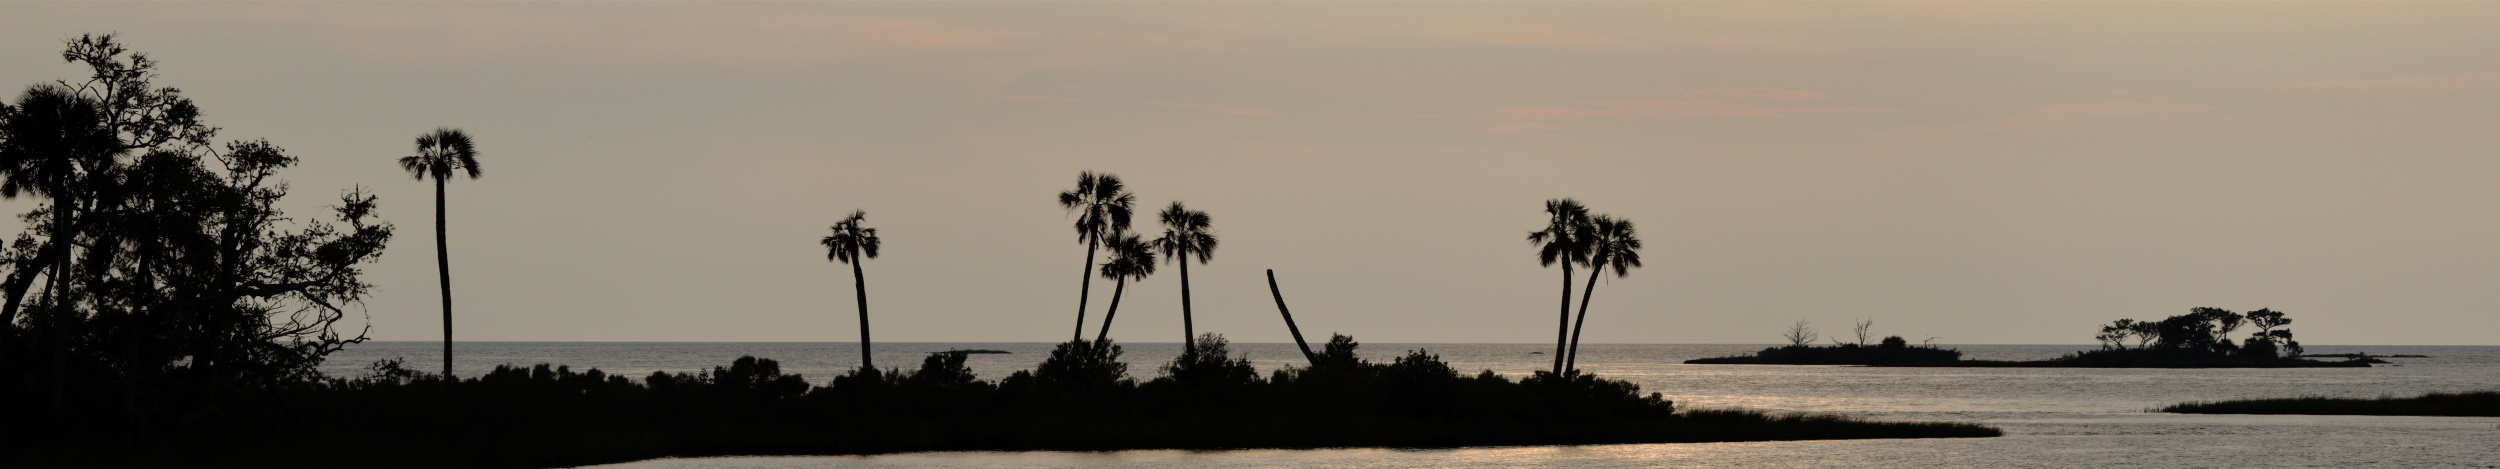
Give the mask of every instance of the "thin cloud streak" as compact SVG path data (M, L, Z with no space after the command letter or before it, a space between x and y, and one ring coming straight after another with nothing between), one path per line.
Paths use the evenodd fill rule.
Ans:
M2393 90L2426 91L2466 89L2500 86L2500 71L2459 74L2392 77L2368 79L2326 80L2308 81L2276 86L2277 89L2305 90Z
M1540 120L1544 121L1654 117L1697 117L1772 118L1801 115L1887 112L1885 109L1846 106L1795 108L1769 107L1740 103L1715 101L1643 99L1583 103L1579 106L1557 107L1526 107L1498 109L1492 112L1495 118L1509 120Z

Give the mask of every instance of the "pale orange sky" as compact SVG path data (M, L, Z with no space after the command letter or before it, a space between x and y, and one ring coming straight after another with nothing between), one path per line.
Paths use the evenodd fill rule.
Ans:
M1797 318L1840 334L1856 318L1874 317L1877 332L1954 343L2087 343L2099 322L2175 315L2197 306L2288 311L2308 344L2493 344L2500 317L2500 37L2500 3L16 3L0 5L0 95L85 71L58 61L63 38L110 31L162 61L162 82L195 98L225 138L267 138L305 160L290 177L299 216L353 184L374 187L401 235L368 275L381 289L368 303L375 339L439 340L428 185L407 179L391 162L435 126L463 127L479 141L486 177L450 184L450 240L462 340L848 341L856 337L848 273L815 243L840 215L863 208L885 237L884 256L865 264L878 339L898 341L1058 341L1070 330L1083 250L1051 197L1088 169L1124 176L1147 211L1177 199L1211 213L1223 242L1212 264L1192 267L1199 329L1250 342L1286 341L1260 272L1276 268L1305 333L1347 332L1367 342L1535 342L1551 340L1560 272L1538 266L1524 235L1541 224L1544 199L1568 196L1639 224L1648 267L1598 286L1586 340L1607 343L1766 343ZM1178 339L1178 277L1170 265L1128 291L1113 337L1152 343ZM1099 321L1110 284L1098 281L1090 321Z

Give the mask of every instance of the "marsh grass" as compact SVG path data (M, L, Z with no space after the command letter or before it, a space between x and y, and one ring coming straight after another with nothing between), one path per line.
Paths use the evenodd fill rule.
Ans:
M2289 398L2188 402L2161 408L2160 412L2212 414L2285 414L2332 415L2449 416L2500 417L2500 390L2458 393L2431 393L2414 397L2384 396L2368 399L2309 396Z

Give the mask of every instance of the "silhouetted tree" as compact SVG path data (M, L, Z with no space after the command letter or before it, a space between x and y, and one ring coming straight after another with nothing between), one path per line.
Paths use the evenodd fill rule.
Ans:
M1114 233L1127 230L1131 224L1134 195L1127 192L1117 175L1087 171L1081 173L1076 188L1058 194L1058 202L1065 209L1078 214L1074 226L1080 242L1088 245L1087 256L1081 274L1082 279L1080 295L1079 313L1071 341L1082 340L1081 336L1087 301L1090 296L1090 281L1095 272L1094 256L1103 239Z
M1784 332L1782 337L1791 342L1791 346L1804 346L1813 342L1819 338L1819 334L1811 327L1808 321L1800 319Z
M1166 259L1178 264L1181 283L1181 297L1183 308L1184 346L1194 345L1191 339L1196 337L1191 307L1191 296L1189 270L1187 266L1192 258L1202 264L1209 262L1218 242L1217 237L1210 231L1211 219L1205 212L1187 209L1181 202L1175 201L1158 215L1165 228L1164 234L1153 241L1154 246Z
M444 324L444 377L453 376L453 310L451 282L448 267L445 190L447 181L463 173L473 180L481 175L473 140L463 131L446 127L418 137L416 141L417 154L400 158L397 163L415 179L432 179L436 184L436 213L437 256Z
M1862 346L1866 346L1868 340L1871 335L1871 328L1872 322L1871 318L1865 318L1855 323L1853 330L1857 340L1854 345Z
M1548 227L1529 233L1527 240L1539 247L1539 259L1542 266L1562 265L1563 283L1558 316L1557 346L1555 351L1552 372L1558 375L1564 372L1571 325L1570 291L1573 265L1586 263L1589 256L1589 232L1593 230L1586 208L1573 199L1548 199L1545 210L1549 215Z
M14 327L26 294L38 274L50 270L46 289L57 292L69 275L71 253L86 225L76 221L79 213L99 210L113 185L108 183L121 158L146 153L142 150L193 151L207 148L217 130L200 122L197 106L174 87L155 87L156 62L146 54L130 52L113 35L85 35L67 41L62 60L88 66L92 75L80 83L63 80L30 88L19 104L0 115L0 150L0 184L16 189L5 195L12 199L19 190L47 196L53 203L41 211L50 215L48 238L24 258L12 259L13 271L0 286L7 296L0 308L0 327Z
M2142 349L2146 348L2160 337L2160 323L2152 321L2135 321L2128 325L2128 331L2137 343L2135 348Z
M2122 318L2114 321L2110 325L2102 326L2100 334L2096 335L2096 340L2104 344L2104 348L2113 349L2125 349L2124 341L2131 335L2134 328L2135 320Z
M1570 344L1564 367L1566 372L1576 369L1577 350L1580 344L1580 334L1586 323L1586 313L1600 274L1611 270L1619 277L1628 276L1629 270L1643 266L1638 252L1642 247L1642 241L1638 238L1634 225L1629 221L1600 215L1593 218L1591 235L1588 241L1590 277L1582 295L1582 304L1571 333Z
M2251 346L2264 343L2267 353L2271 356L2276 344L2282 344L2289 354L2295 356L2305 352L2293 338L2292 332L2287 329L2279 329L2293 322L2283 312L2262 308L2245 314L2250 325L2260 328L2248 340Z
M30 87L13 107L0 108L0 172L0 195L12 200L22 193L50 198L50 204L42 209L52 216L42 225L49 236L33 259L19 260L10 282L5 318L13 322L23 295L36 273L50 271L47 291L58 293L73 244L68 241L76 238L72 216L77 212L76 196L83 190L92 190L87 180L110 172L119 143L105 120L104 112L95 101L57 84L43 84Z
M881 242L876 229L861 226L864 216L864 210L855 210L853 214L831 226L832 234L823 238L820 242L828 251L828 260L851 265L853 272L858 314L863 367L874 368L867 302L861 265L864 259L877 258Z
M1100 273L1104 278L1116 280L1114 297L1108 307L1105 318L1095 342L1102 342L1106 340L1128 281L1132 279L1142 280L1156 271L1155 255L1147 243L1134 234L1117 232L1108 242L1113 257L1101 266Z

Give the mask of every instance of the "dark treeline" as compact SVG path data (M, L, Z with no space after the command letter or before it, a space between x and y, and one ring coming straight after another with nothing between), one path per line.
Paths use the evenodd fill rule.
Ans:
M1039 367L989 382L971 374L963 353L935 353L907 373L860 368L819 386L780 371L773 360L744 357L706 373L656 373L638 379L543 365L531 368L503 367L458 383L383 361L370 376L281 391L266 407L227 407L211 414L227 430L154 441L146 452L113 452L98 446L57 446L17 454L16 464L509 466L571 465L658 457L742 454L849 454L933 450L1102 450L1140 448L1294 448L1360 446L1416 447L1897 437L1996 437L1997 430L1968 424L1876 423L1829 416L1770 416L1746 411L1675 411L1671 402L1631 384L1589 376L1540 373L1517 381L1488 372L1462 376L1430 352L1416 349L1383 364L1362 360L1353 339L1337 335L1312 367L1279 369L1262 376L1211 333L1196 340L1191 353L1161 365L1151 380L1131 379L1117 343L1062 343ZM265 453L272 441L286 444L283 460ZM388 457L375 458L378 444L390 448Z

